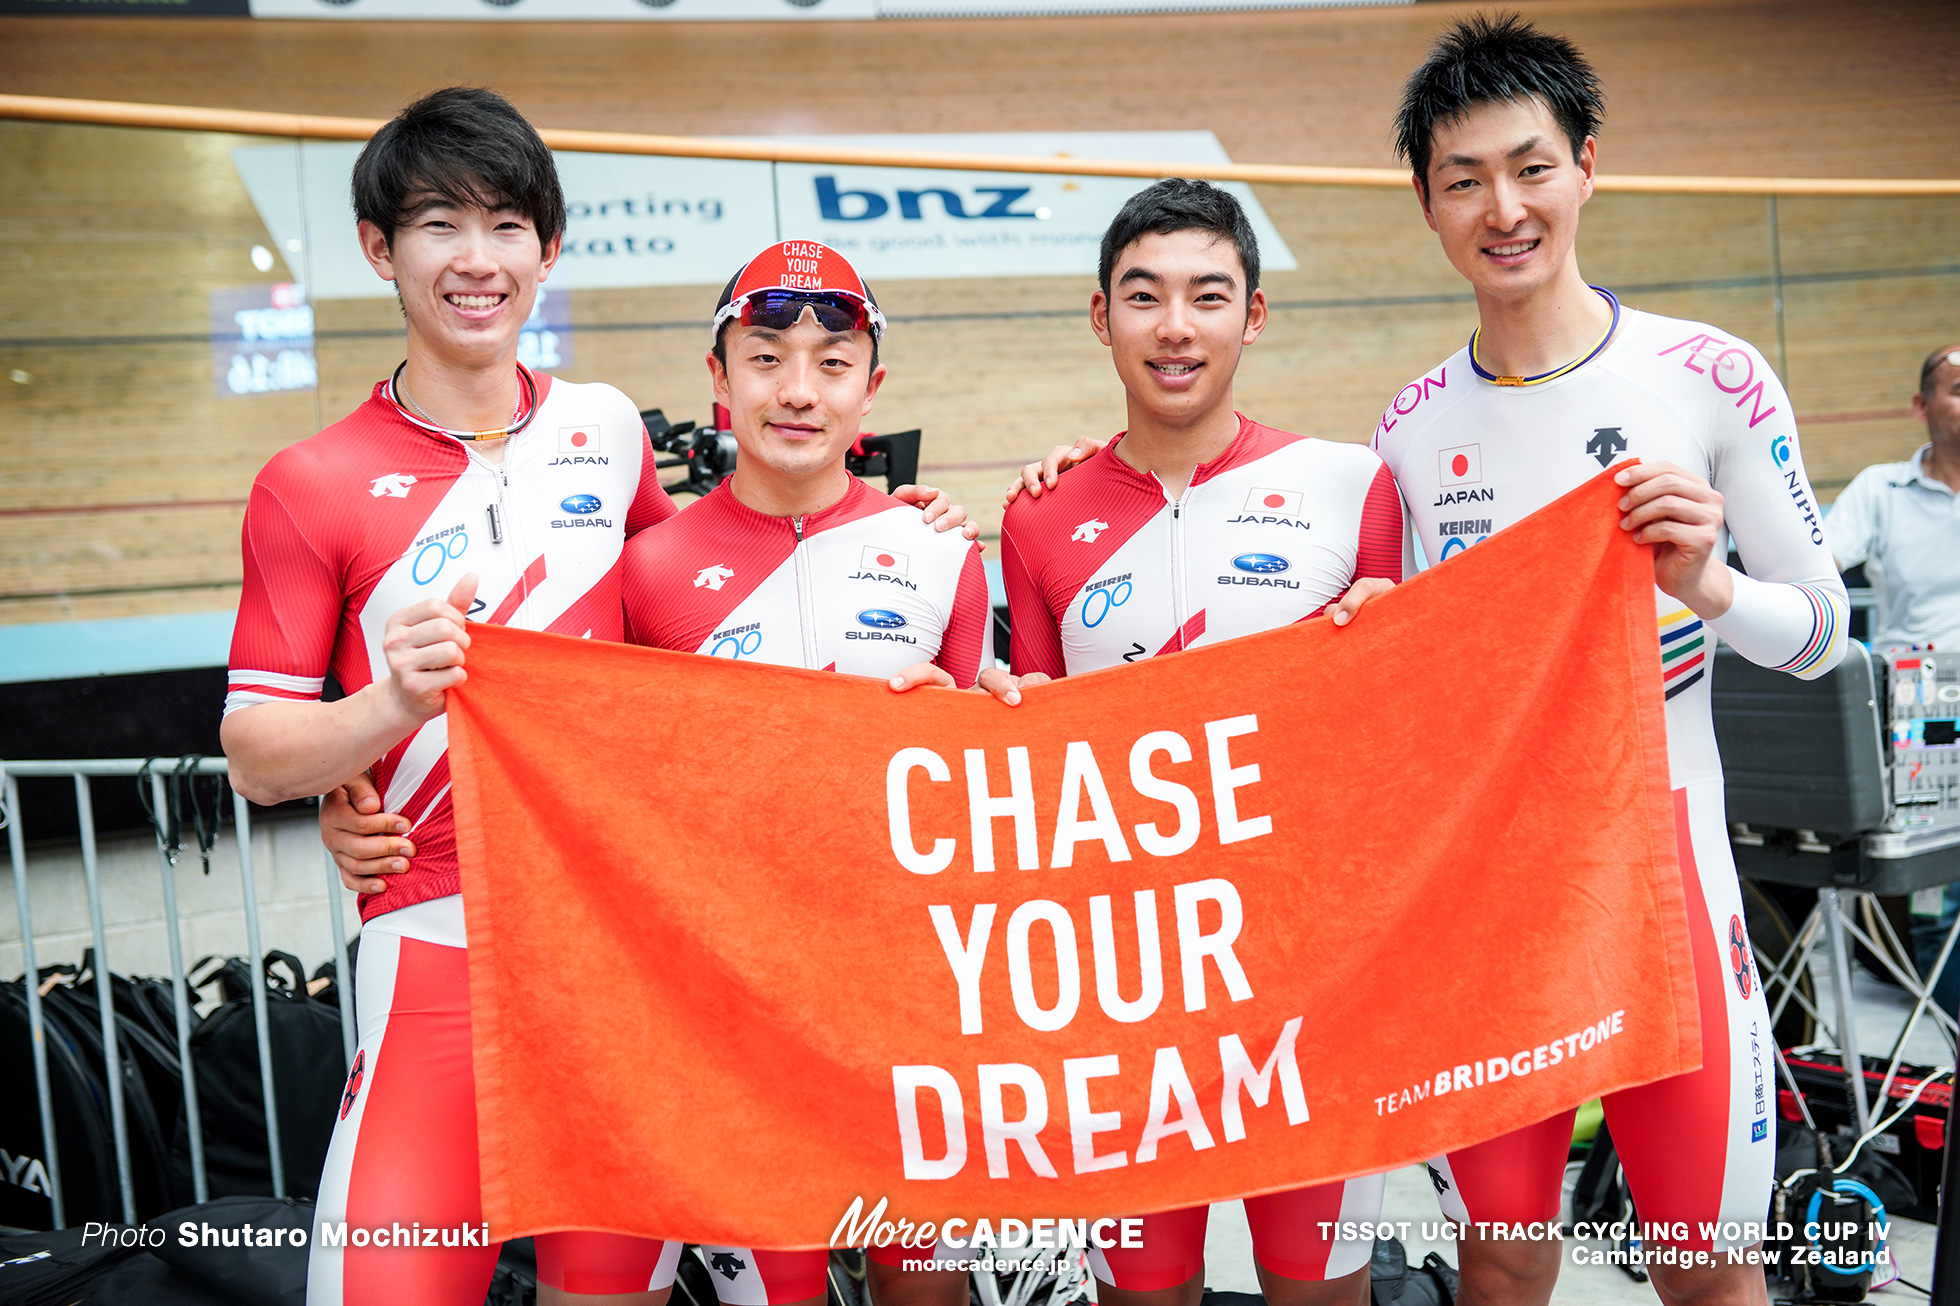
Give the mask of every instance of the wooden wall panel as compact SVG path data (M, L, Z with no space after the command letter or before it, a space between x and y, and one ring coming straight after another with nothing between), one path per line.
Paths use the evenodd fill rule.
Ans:
M249 23L220 20L0 19L0 90L349 114L386 114L411 92L450 80L491 80L547 125L721 133L1209 127L1241 161L1382 164L1396 85L1453 5L1398 9L1114 20L852 24L818 27ZM209 291L292 279L283 264L258 272L249 248L270 242L228 158L246 137L0 122L0 435L0 623L218 608L236 601L238 517L253 474L273 452L353 408L401 358L399 310L387 300L317 304L318 391L221 400L212 387ZM1713 321L1782 359L1822 499L1865 465L1909 455L1920 435L1905 406L1924 351L1958 335L1960 200L1781 200L1763 199L1611 195L1593 201L1582 232L1582 265L1638 308ZM1947 8L1913 1L1853 8L1817 0L1746 0L1712 8L1663 0L1543 0L1527 12L1588 44L1610 82L1606 162L1616 170L1915 176L1937 169L1960 89L1942 61L1917 57ZM1301 265L1266 278L1273 323L1241 367L1239 405L1266 422L1335 439L1363 440L1397 388L1459 347L1474 324L1474 305L1405 191L1262 186L1257 191ZM1009 469L1054 444L1123 425L1122 391L1085 318L1091 277L889 282L876 287L894 325L884 355L893 372L870 425L925 430L924 475L965 501L993 537ZM575 293L575 379L605 379L676 419L707 417L706 324L714 293L706 286ZM822 65L853 70L842 91L764 98L742 88L793 85ZM1779 347L1773 278L1781 273L1784 313ZM1161 69L1189 72L1166 98Z

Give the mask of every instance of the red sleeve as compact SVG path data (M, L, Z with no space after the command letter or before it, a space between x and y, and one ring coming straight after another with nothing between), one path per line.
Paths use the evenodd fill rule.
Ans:
M970 544L957 586L952 611L941 637L940 647L934 662L953 677L957 687L964 689L974 687L982 669L991 663L992 615L979 543Z
M1010 667L1016 676L1039 672L1058 679L1067 675L1057 620L1049 609L1042 589L1028 571L1013 536L1004 523L1002 532L1003 582L1008 599L1011 630Z
M1376 577L1399 583L1403 576L1404 544L1404 511L1397 486L1387 466L1378 468L1367 494L1362 511L1353 579Z
M650 540L630 538L621 555L621 591L623 614L623 638L626 643L657 647L657 597L655 593L655 570L650 564Z
M226 713L263 701L319 699L346 600L341 577L309 540L263 474L253 487L242 527L243 585L230 653Z
M667 520L679 510L658 481L655 452L642 430L642 463L640 476L634 499L626 515L625 533L628 540L645 528Z

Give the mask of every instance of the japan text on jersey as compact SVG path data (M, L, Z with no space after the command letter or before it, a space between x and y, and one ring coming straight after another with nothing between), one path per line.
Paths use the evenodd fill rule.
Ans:
M624 586L627 637L633 642L679 651L884 678L918 662L935 661L963 688L975 684L992 635L980 549L957 531L937 532L912 509L854 478L840 503L800 518L769 517L739 503L728 481L669 523L638 537L626 552Z
M495 464L461 441L428 430L404 417L383 384L349 417L275 455L254 482L243 528L244 583L230 657L227 713L267 701L319 699L328 672L350 693L388 675L381 639L389 616L427 598L444 598L464 573L480 578L470 619L608 640L620 638L619 560L626 538L675 511L656 479L643 428L632 402L613 387L539 377L537 414ZM372 770L387 810L409 817L416 851L411 870L361 901L364 918L460 890L449 791L446 720L438 715L379 759Z
M1183 494L1172 499L1154 475L1140 472L1120 457L1122 437L1038 499L1020 495L1003 523L1003 573L1011 609L1014 670L1060 677L1286 625L1313 616L1363 575L1400 579L1402 514L1395 487L1380 459L1362 446L1308 439L1268 428L1240 417L1240 432L1226 452L1198 468Z
M1736 577L1736 603L1725 615L1705 622L1678 600L1656 589L1656 613L1675 780L1720 773L1709 712L1708 670L1717 634L1754 662L1808 678L1825 674L1842 655L1849 605L1820 527L1820 515L1803 466L1789 400L1769 365L1752 345L1708 326L1626 309L1616 337L1594 360L1554 380L1528 387L1497 386L1476 377L1466 349L1398 391L1376 429L1373 443L1401 485L1415 541L1429 561L1442 563L1625 459L1670 462L1707 479L1722 496L1726 532L1747 574Z

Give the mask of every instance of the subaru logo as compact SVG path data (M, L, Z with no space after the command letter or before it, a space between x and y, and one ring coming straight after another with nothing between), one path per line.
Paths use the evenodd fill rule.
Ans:
M598 497L590 494L576 494L568 497L561 502L561 509L569 514L586 515L597 513L602 507L602 502Z
M888 610L872 609L859 612L857 619L864 626L880 629L897 629L906 626L906 619L901 615Z
M1265 553L1250 553L1233 558L1233 567L1244 572L1262 574L1280 573L1288 569L1290 564L1284 557Z

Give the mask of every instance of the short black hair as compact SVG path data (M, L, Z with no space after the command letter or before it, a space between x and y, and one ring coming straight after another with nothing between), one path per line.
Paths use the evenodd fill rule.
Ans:
M358 157L352 175L352 202L357 217L378 226L391 246L396 231L412 218L411 201L431 194L451 204L489 210L514 209L532 222L544 250L565 230L566 208L553 156L531 124L501 95L479 87L448 87L416 100L372 137Z
M726 337L730 328L739 320L731 316L717 329L712 350L713 355L726 372ZM732 298L735 287L747 265L738 270L724 288L717 305L717 312L729 303ZM879 364L879 337L877 332L870 333L872 346L870 366L874 372ZM869 284L865 282L865 290L875 308L877 302Z
M1215 239L1232 241L1245 272L1247 301L1260 284L1260 262L1256 236L1242 205L1230 192L1201 180L1166 178L1138 192L1126 201L1104 234L1100 247L1099 282L1104 296L1109 298L1116 261L1123 250L1146 235L1166 235L1187 230L1211 232Z
M1942 346L1928 355L1922 365L1919 388L1922 396L1929 402L1934 398L1934 389L1933 376L1942 363L1952 360L1956 366L1960 366L1960 344Z
M1409 77L1395 124L1396 151L1409 163L1426 199L1435 126L1460 120L1473 106L1483 103L1541 101L1567 136L1576 162L1587 137L1596 135L1605 106L1600 78L1576 46L1564 38L1544 32L1515 13L1477 14L1454 24L1435 43L1427 60Z

